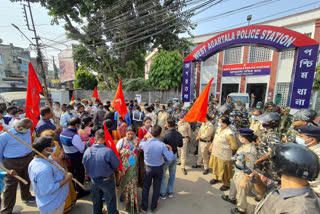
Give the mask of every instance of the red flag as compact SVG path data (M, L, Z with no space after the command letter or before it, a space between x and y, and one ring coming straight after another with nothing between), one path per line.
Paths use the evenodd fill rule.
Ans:
M31 119L32 121L33 119L33 124L34 128L37 125L38 119L37 119L40 114L39 103L40 105L40 93L44 91L31 63L30 61L29 65L28 80L27 88L26 107L26 117Z
M115 154L116 154L120 161L120 164L117 170L121 170L123 167L120 156L118 152L114 142L107 128L105 123L104 122L104 127L105 137L106 145L107 147L112 149Z
M74 93L73 91L71 101L74 101Z
M100 103L101 101L99 97L97 87L96 88L95 86L94 91L92 95L92 97L94 97L97 101L98 99Z
M184 120L186 121L184 122L196 122L196 121L200 122L204 122L207 114L208 97L211 85L211 81L212 82L214 78L212 78L200 95L195 102L189 111L185 116Z
M128 112L127 113L127 109L125 101L123 92L121 82L121 78L120 80L117 91L115 95L114 99L112 103L112 105L115 109L121 116L125 121L125 116Z

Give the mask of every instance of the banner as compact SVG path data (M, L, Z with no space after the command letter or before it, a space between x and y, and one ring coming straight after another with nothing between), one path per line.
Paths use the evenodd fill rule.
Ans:
M224 65L223 67L222 76L242 76L261 75L269 75L271 70L271 61L269 61L267 62L248 63L240 64Z
M183 67L184 65L183 75L183 79L182 96L182 100L185 102L190 102L191 100L191 86L192 72L192 62L184 62Z
M291 103L289 107L299 109L305 109L309 107L310 99L313 85L314 75L316 68L316 64L319 46L317 44L312 46L308 46L299 48L298 53L297 60L297 64L294 72L293 73L294 77L294 81L291 96Z
M62 51L58 54L59 63L60 75L60 79L61 83L63 83L69 81L74 81L75 79L75 67L73 59L73 50L72 46L71 46L66 49Z

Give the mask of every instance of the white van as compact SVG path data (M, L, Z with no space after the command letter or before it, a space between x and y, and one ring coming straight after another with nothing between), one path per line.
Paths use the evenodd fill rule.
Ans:
M25 107L27 92L3 92L5 93L0 93L0 103L6 103L8 107L9 106L16 106ZM40 96L40 106L45 106L46 102L45 101L45 97L41 95Z
M230 95L229 93L227 97L229 98L230 96L232 100L231 101L232 103L236 103L238 99L239 100L243 103L245 103L247 109L249 109L250 103L250 97L248 93L230 93Z

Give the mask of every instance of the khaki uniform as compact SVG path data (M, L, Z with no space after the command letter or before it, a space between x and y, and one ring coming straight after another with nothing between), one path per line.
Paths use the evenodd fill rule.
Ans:
M265 130L260 122L256 120L252 120L249 128L255 132L253 133L257 136L260 136L263 131Z
M229 196L230 199L236 199L237 201L237 208L242 212L246 212L248 203L247 202L247 197L252 187L252 183L248 181L246 188L240 188L240 184L244 177L244 173L243 171L236 168L235 167L235 172L233 177L231 181ZM257 153L256 149L254 144L250 143L248 144L243 144L237 151L236 155L238 155L242 153L246 155L244 155L244 160L240 163L239 164L237 159L236 163L238 165L244 165L252 171L253 171Z
M297 214L319 214L319 209L320 205L319 200L313 191L312 191L309 186L297 189L293 189L275 190L268 194L263 201L260 202L255 209L255 214L280 214L284 213Z
M199 131L200 137L198 151L198 156L197 165L201 165L202 161L203 163L205 171L206 170L208 169L209 159L209 149L208 151L211 142L211 138L214 132L214 128L211 122L209 121L207 122L202 124Z
M212 151L210 159L209 167L213 169L213 176L215 180L217 180L221 177L224 185L229 187L230 185L230 180L232 177L232 163L231 159L232 155L232 150L236 150L238 147L235 137L232 131L228 126L227 128L223 130L220 128L217 129L213 142Z
M179 121L178 126L178 132L180 132L183 137L183 147L178 147L178 153L181 163L181 168L185 168L186 159L187 155L187 145L189 141L190 138L191 140L191 129L190 124L185 122Z
M158 118L157 125L159 125L164 131L164 126L166 123L167 119L169 116L170 115L166 112L162 112L162 111L158 113Z

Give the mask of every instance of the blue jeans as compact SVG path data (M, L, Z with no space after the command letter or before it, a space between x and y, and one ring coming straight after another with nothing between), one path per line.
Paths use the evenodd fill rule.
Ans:
M102 214L103 203L102 199L103 195L107 206L108 214L117 214L119 213L116 206L115 185L113 177L112 176L107 180L102 178L100 179L91 179L92 201L93 199L93 213L96 214Z
M175 177L176 171L177 159L174 160L170 162L165 162L163 169L163 173L160 192L161 195L165 195L167 193L173 193L174 187ZM166 186L166 174L167 168L169 171L169 176L168 183Z

